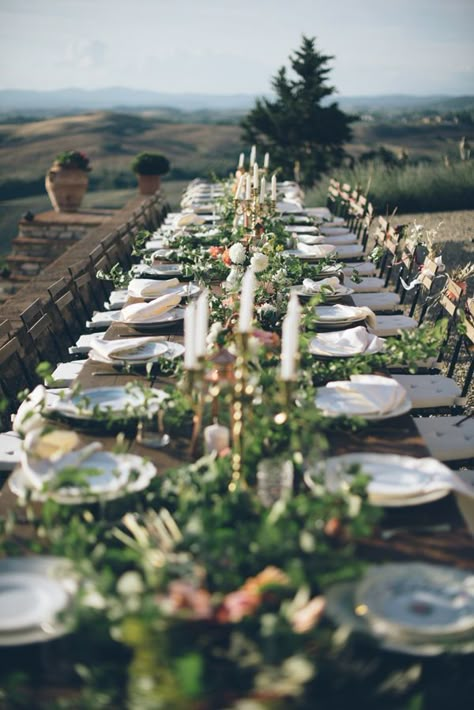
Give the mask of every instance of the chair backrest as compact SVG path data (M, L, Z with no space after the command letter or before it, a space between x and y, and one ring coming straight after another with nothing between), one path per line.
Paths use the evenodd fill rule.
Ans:
M464 375L462 385L462 391L461 396L466 397L470 388L474 371L474 319L468 315L463 322L463 332L459 334L447 372L447 377L453 377L457 364L464 349L465 353L465 360L469 363Z
M42 300L38 298L33 301L25 310L20 313L20 317L28 330L41 318L44 313Z
M1 388L8 401L8 411L13 412L17 409L17 396L20 391L26 388L30 388L37 384L38 380L33 367L30 370L25 359L25 353L17 337L12 337L5 344L0 347L0 380Z
M420 272L418 285L415 287L415 291L409 313L410 317L414 316L420 297L423 296L423 302L421 306L418 321L420 325L423 322L430 304L429 299L433 286L439 270L439 265L429 256L427 256L424 261Z

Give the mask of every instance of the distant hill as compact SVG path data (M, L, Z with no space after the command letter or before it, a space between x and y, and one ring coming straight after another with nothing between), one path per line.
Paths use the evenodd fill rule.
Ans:
M35 111L48 112L62 112L73 113L85 110L102 110L107 109L134 108L138 109L160 107L169 107L186 111L192 111L206 109L235 109L248 110L255 100L255 96L245 94L223 95L180 93L175 94L116 87L111 87L98 90L90 90L70 88L52 91L6 90L0 90L0 113Z
M251 94L232 94L228 95L187 93L168 93L118 87L109 87L95 90L72 88L50 91L16 90L0 90L0 114L33 114L44 115L73 114L86 111L111 110L141 110L149 108L169 108L188 112L207 110L245 112L253 105L256 96ZM422 96L396 94L392 95L362 96L336 96L335 99L344 110L360 112L365 111L396 112L411 110L464 110L474 108L474 96L464 96L458 97L443 95Z

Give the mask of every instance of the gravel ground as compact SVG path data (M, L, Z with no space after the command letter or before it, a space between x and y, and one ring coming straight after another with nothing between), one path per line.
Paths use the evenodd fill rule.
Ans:
M422 225L427 229L438 229L438 236L435 241L444 244L443 251L443 260L447 267L448 271L457 266L465 265L470 261L474 261L474 208L473 210L403 215L397 215L392 219L392 223L407 224L415 223ZM469 296L474 295L474 291L470 290Z
M414 222L424 226L427 230L436 229L438 234L434 241L443 245L442 254L448 273L458 266L463 266L470 262L474 262L474 210L462 211L397 215L390 220L392 224L410 224ZM454 376L461 385L467 371L469 357L465 351L459 359ZM474 411L474 384L471 385L465 410L469 412ZM474 297L474 276L468 279L468 297Z

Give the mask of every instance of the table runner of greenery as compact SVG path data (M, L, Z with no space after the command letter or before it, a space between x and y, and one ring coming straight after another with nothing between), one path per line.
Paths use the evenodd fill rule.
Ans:
M322 479L312 492L302 488L301 471L325 455L328 432L357 431L367 423L356 419L327 420L314 407L315 385L359 372L379 371L390 365L409 365L436 353L441 337L440 329L419 330L389 341L385 354L319 363L306 351L318 296L304 308L300 366L290 399L279 378L279 336L290 287L321 268L281 255L289 235L274 212L263 218L258 235L233 225L235 204L229 183L217 208L223 220L218 233L203 240L195 237L196 227L170 239L173 257L202 282L226 282L210 296L211 311L210 348L204 371L213 374L213 356L227 348L235 352L234 328L239 306L240 283L245 267L252 263L257 273L255 315L258 326L251 337L249 369L253 392L244 427L244 485L229 493L231 452L202 457L174 470L160 471L147 490L104 504L67 507L48 501L40 509L26 500L1 521L3 554L53 553L73 560L82 581L81 591L69 615L72 634L49 644L47 654L37 648L1 651L2 700L7 708L202 708L375 708L436 708L455 688L461 704L472 694L463 661L447 659L422 660L378 651L324 618L325 594L333 582L355 578L365 566L357 550L357 540L371 535L381 511L367 502L366 479L360 475L338 492L328 492ZM273 505L266 504L256 474L260 460L292 461L294 472L293 489L282 489ZM165 415L170 432L177 432L190 425L192 397L186 387L186 373L177 366ZM211 423L217 406L220 422L229 423L230 384L222 380L212 395L203 398L204 423ZM122 273L118 275L122 286L128 276ZM120 436L117 447L128 443Z

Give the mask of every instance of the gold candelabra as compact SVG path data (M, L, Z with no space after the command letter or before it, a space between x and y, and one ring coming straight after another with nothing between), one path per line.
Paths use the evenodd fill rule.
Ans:
M253 386L249 380L248 362L249 356L248 340L250 334L238 332L236 338L238 352L235 364L235 377L233 390L232 413L232 469L231 480L228 487L230 492L234 492L238 487L245 488L247 484L243 476L244 432L245 417L247 413L247 403L251 400L253 393Z

